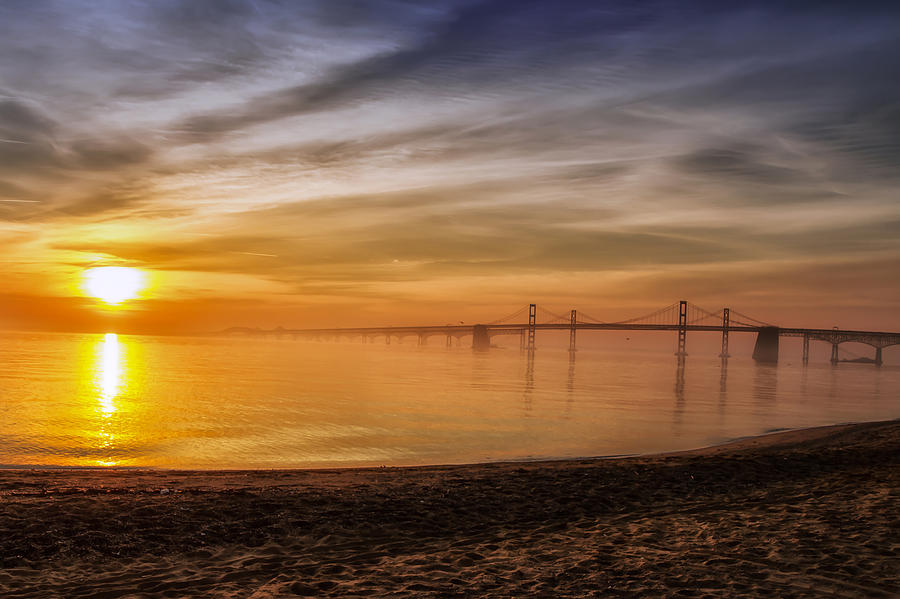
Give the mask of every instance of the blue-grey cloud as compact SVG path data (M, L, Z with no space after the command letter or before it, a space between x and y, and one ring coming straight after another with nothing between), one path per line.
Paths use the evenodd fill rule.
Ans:
M132 223L174 232L161 243L158 232L127 240L122 235L50 242L51 250L106 253L161 269L248 273L286 283L352 285L352 281L427 280L450 276L746 263L778 256L839 261L843 252L886 260L898 253L895 191L900 167L900 38L895 5L879 3L811 3L615 2L516 0L297 2L258 0L167 0L156 2L8 1L0 5L0 54L12 58L0 62L0 220L26 227Z

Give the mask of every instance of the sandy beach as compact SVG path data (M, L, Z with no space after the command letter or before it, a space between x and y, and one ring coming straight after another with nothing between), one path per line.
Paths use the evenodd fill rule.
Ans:
M630 458L460 466L307 471L199 472L112 470L0 470L0 597L215 597L254 598L303 596L482 597L682 596L687 597L896 597L900 589L900 421L790 431L691 452Z

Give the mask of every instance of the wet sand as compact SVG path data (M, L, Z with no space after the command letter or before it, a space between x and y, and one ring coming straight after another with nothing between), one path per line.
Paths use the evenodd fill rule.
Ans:
M226 597L255 598L309 596L474 597L635 597L900 597L900 420L792 431L691 452L631 458L437 467L304 471L204 472L109 470L0 470L0 597Z

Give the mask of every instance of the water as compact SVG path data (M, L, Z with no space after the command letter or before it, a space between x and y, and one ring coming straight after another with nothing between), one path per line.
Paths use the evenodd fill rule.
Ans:
M173 468L274 468L434 464L627 454L691 448L778 429L900 417L900 368L891 365L829 364L758 366L747 358L731 358L725 370L714 354L689 356L682 371L670 351L617 353L582 349L572 359L565 349L543 348L531 355L512 348L476 353L468 349L408 344L310 343L288 339L170 338L129 336L4 334L0 339L0 464L15 465L168 467Z

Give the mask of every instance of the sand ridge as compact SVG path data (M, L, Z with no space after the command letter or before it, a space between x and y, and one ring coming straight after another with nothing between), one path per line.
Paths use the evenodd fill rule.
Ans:
M0 597L284 597L301 596L494 597L671 596L890 597L900 595L900 421L784 432L693 452L621 459L350 470L232 472L0 470Z

